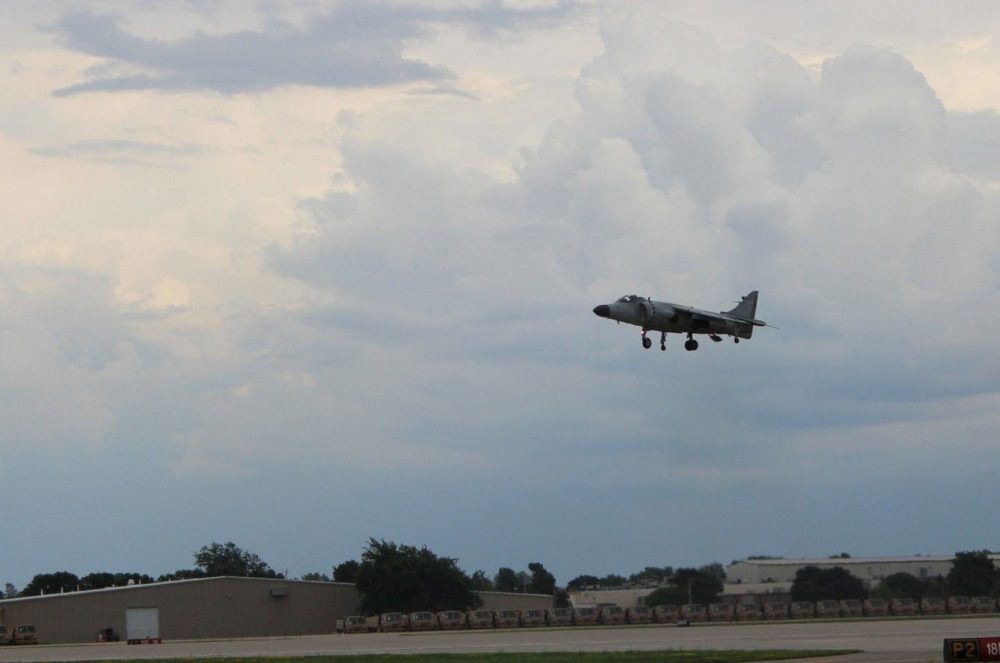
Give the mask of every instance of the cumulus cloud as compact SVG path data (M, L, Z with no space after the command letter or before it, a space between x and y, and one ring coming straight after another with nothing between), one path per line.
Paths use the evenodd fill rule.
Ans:
M758 42L727 51L695 27L632 15L626 10L602 24L605 52L585 67L576 86L580 113L551 129L539 146L526 150L510 183L411 151L404 135L392 142L356 140L345 142L345 174L352 186L306 204L319 230L293 250L274 255L277 269L336 292L339 303L324 315L324 323L343 330L405 329L406 343L436 362L461 357L486 376L494 364L528 356L559 376L568 360L587 365L586 384L633 371L635 401L623 403L599 389L583 394L570 409L595 413L583 427L554 395L548 401L557 416L535 420L537 434L560 440L560 416L566 416L578 449L602 457L601 443L621 411L629 412L626 439L660 445L663 462L706 467L772 463L782 458L792 440L811 431L866 429L896 422L919 426L924 405L997 392L997 354L987 348L990 329L998 322L995 304L982 311L984 327L948 323L982 302L995 303L997 238L989 212L996 202L993 190L957 170L950 117L919 70L897 52L858 44L825 61L818 78L786 54ZM623 329L608 330L586 316L591 306L629 291L701 306L728 308L728 300L759 287L762 316L783 328L760 332L751 350L708 347L699 357L702 369L678 368L689 356L643 356L684 372L684 385L631 364L634 339ZM505 387L493 394L499 405L514 398ZM617 462L635 462L635 449L624 451ZM705 402L725 402L707 415Z
M552 7L515 9L498 0L466 7L439 9L420 5L344 0L327 13L311 17L303 27L272 17L259 29L214 35L201 33L171 42L130 34L115 16L82 11L68 12L48 27L70 49L105 59L104 63L87 70L87 81L58 89L55 94L64 96L88 92L145 89L170 91L209 90L224 93L259 92L292 85L340 88L361 88L416 83L435 83L435 89L448 89L455 74L446 67L405 55L408 45L428 38L435 26L451 24L465 26L485 36L514 33L527 27L558 24L574 10L568 1Z

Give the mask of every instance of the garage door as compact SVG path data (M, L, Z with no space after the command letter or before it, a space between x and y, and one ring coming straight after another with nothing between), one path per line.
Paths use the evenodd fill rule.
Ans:
M160 637L159 632L159 609L154 607L152 608L126 608L126 631L128 640L154 639Z

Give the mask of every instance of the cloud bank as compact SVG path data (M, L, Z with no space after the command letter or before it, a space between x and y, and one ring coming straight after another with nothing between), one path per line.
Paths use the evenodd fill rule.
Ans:
M420 82L438 84L453 80L454 74L446 67L404 55L409 44L429 39L436 25L460 25L484 37L515 33L530 26L559 24L574 10L569 1L547 8L516 9L497 1L459 8L437 9L408 3L340 1L327 13L310 17L303 28L273 17L260 29L213 35L201 33L171 42L129 34L114 16L84 10L67 13L48 27L69 49L106 59L88 71L88 81L55 90L58 96L88 92L124 90L192 91L207 90L228 94L257 93L284 86L297 85L337 88L367 88Z
M152 29L143 10L112 16L91 8L44 21L49 32L0 75L14 93L0 116L0 178L4 200L0 323L5 429L0 438L0 471L6 491L33 491L42 475L50 498L33 504L24 521L59 521L51 533L21 532L11 568L70 567L60 536L82 541L78 558L114 565L88 525L113 500L124 522L160 522L164 544L134 539L132 549L163 564L157 569L122 556L121 567L170 571L210 539L231 539L304 572L353 556L368 535L424 544L484 569L542 558L560 577L773 552L779 554L941 552L989 545L974 534L988 510L1000 370L991 332L998 324L997 150L1000 130L995 109L950 109L918 59L870 26L846 45L808 17L810 43L748 38L716 15L676 18L659 3L607 7L343 3L324 14L222 22L212 30ZM718 310L753 288L761 291L759 315L781 329L758 331L751 343L644 352L636 331L593 317L592 306L630 292ZM941 476L962 474L963 484L933 491ZM282 548L308 532L315 547ZM409 83L449 94L410 94Z

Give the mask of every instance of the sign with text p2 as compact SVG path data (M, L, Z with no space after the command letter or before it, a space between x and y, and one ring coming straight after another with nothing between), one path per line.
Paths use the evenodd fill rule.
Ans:
M985 638L970 638L948 639L944 640L944 662L949 663L980 661L1000 661L1000 637L989 637Z

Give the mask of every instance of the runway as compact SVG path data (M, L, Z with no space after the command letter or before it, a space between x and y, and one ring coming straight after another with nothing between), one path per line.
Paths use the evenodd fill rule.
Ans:
M944 638L1000 636L1000 615L983 617L873 621L795 622L696 625L689 628L669 626L545 629L305 636L284 638L168 642L158 645L127 645L123 643L71 645L47 645L0 648L0 663L19 661L63 661L244 656L251 657L356 654L397 654L503 652L663 650L668 649L840 649L859 649L865 653L835 659L844 663L875 661L882 663L904 663L941 660Z

